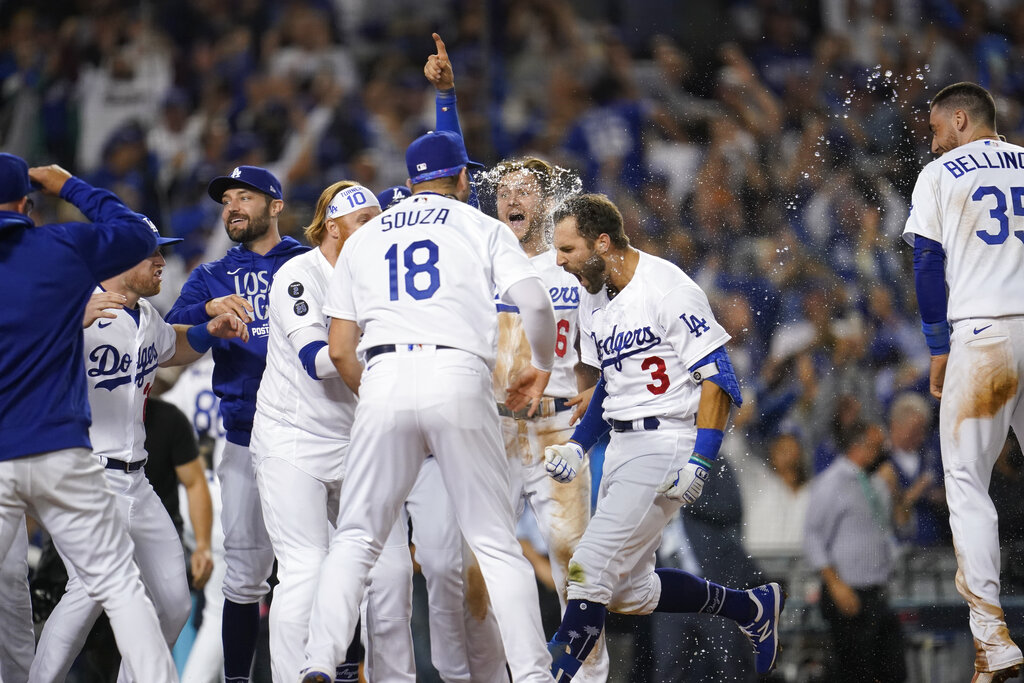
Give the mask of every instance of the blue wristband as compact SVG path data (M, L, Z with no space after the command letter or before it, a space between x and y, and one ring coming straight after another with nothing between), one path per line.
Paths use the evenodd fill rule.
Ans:
M922 331L925 337L932 356L947 354L950 352L950 329L948 321L943 321L936 323L926 323L922 322Z
M711 469L712 464L716 459L722 443L724 436L723 430L708 428L698 428L693 454L691 455L690 462L701 465L707 469Z
M193 349L200 353L205 353L212 345L215 338L209 331L206 323L191 326L188 330L186 334L188 342Z

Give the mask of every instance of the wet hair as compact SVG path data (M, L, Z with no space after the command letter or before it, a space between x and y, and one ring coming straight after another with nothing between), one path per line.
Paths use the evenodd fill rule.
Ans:
M522 171L527 171L536 179L540 187L542 194L545 199L551 198L555 193L556 188L555 169L551 164L537 157L527 157L520 159L515 159L499 163L492 172L492 179L495 185L500 185L506 175Z
M341 180L327 187L321 194L317 202L312 222L304 228L304 234L308 242L313 246L319 246L324 240L326 232L327 209L331 201L339 191L358 185L357 181L347 180Z
M985 126L995 130L996 124L996 108L994 99L990 93L983 87L971 82L959 82L947 86L938 92L931 102L931 108L940 107L965 110L972 119Z
M628 247L630 243L624 231L623 218L619 210L605 194L584 194L570 197L556 208L553 215L555 225L570 216L575 218L579 234L587 240L589 246L602 234L608 234L613 246L620 249Z

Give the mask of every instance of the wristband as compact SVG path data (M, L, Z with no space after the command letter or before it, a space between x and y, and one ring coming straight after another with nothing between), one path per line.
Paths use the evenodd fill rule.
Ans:
M708 428L698 428L693 455L691 456L690 461L703 466L708 469L716 459L724 437L723 430Z
M212 345L215 338L208 330L208 326L205 322L204 324L195 325L189 328L186 333L187 339L191 347L196 351L200 353L205 353Z
M943 321L936 323L926 323L922 322L922 331L925 337L932 356L947 354L950 352L950 330L948 321Z

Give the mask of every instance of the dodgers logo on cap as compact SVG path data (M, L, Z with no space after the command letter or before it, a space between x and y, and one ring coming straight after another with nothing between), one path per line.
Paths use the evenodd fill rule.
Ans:
M280 181L268 170L260 167L242 165L233 169L230 175L215 177L208 185L208 195L217 202L221 202L225 191L235 188L245 188L252 189L267 195L272 199L283 199L283 191Z

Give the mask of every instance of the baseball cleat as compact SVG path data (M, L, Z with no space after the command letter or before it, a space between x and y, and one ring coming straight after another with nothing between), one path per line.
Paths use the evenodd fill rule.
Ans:
M334 679L334 675L316 667L307 667L300 672L301 678L299 683L333 683Z
M993 672L975 672L971 683L1003 683L1018 677L1021 669L1021 665L1015 665L1010 667Z
M779 649L778 632L778 623L780 614L784 606L785 598L778 583L772 582L746 591L756 606L756 614L753 620L745 625L740 625L740 629L752 644L755 654L755 667L758 674L765 674L771 671L774 667Z

